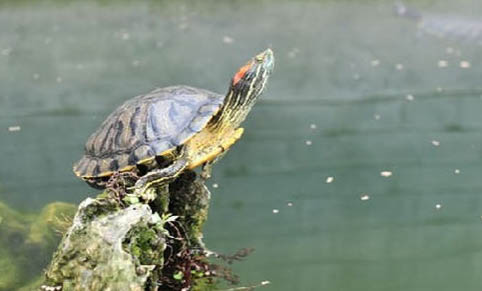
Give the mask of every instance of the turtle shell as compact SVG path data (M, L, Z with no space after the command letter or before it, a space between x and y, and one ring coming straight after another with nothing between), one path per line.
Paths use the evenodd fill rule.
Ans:
M96 132L91 135L85 146L85 154L74 166L74 174L84 178L110 176L113 172L129 170L138 164L151 160L156 156L160 156L180 145L204 128L213 115L220 109L225 97L221 95L205 90L186 86L173 86L155 90L145 95L141 95L128 100L109 115Z

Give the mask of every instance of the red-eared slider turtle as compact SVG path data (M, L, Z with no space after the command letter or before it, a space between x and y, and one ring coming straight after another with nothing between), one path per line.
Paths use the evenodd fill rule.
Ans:
M268 49L254 57L235 74L230 83L228 93L224 96L202 89L185 86L174 86L157 89L147 94L138 96L127 101L108 116L96 132L91 135L85 146L85 154L73 167L74 173L94 187L105 187L105 181L115 173L131 171L143 167L150 171L136 182L136 189L148 187L153 182L161 183L173 179L185 169L192 169L200 165L208 165L232 146L242 135L244 129L239 127L262 92L273 69L274 59L272 51ZM168 160L171 165L163 165Z

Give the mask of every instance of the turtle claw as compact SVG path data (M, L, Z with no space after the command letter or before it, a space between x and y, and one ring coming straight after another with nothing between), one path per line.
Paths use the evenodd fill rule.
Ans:
M187 167L188 163L186 159L178 159L169 166L165 168L161 169L157 169L152 171L141 177L137 180L133 188L134 190L133 194L136 196L141 198L146 201L153 201L156 197L156 188L160 188L167 185L175 180L182 171Z

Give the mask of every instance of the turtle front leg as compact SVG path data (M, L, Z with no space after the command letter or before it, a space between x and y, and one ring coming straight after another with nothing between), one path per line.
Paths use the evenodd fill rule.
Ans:
M179 175L187 167L188 163L187 159L181 158L176 160L169 166L165 168L161 169L157 169L150 172L138 179L134 186L134 195L141 198L146 201L153 201L157 195L156 190L158 189L162 190L160 194L168 193L168 187L169 183L173 182Z

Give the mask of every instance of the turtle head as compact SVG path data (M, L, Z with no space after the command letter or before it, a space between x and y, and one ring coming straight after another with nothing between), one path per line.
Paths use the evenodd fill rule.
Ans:
M274 57L271 49L268 49L257 55L239 69L232 79L230 91L235 97L237 99L243 103L253 101L261 94L274 67Z
M256 101L258 96L261 95L274 66L274 57L271 49L268 49L257 55L239 69L231 80L229 90L224 101L223 107L216 116L211 119L211 123L216 127L223 127L227 125L231 127L237 128L245 118Z

